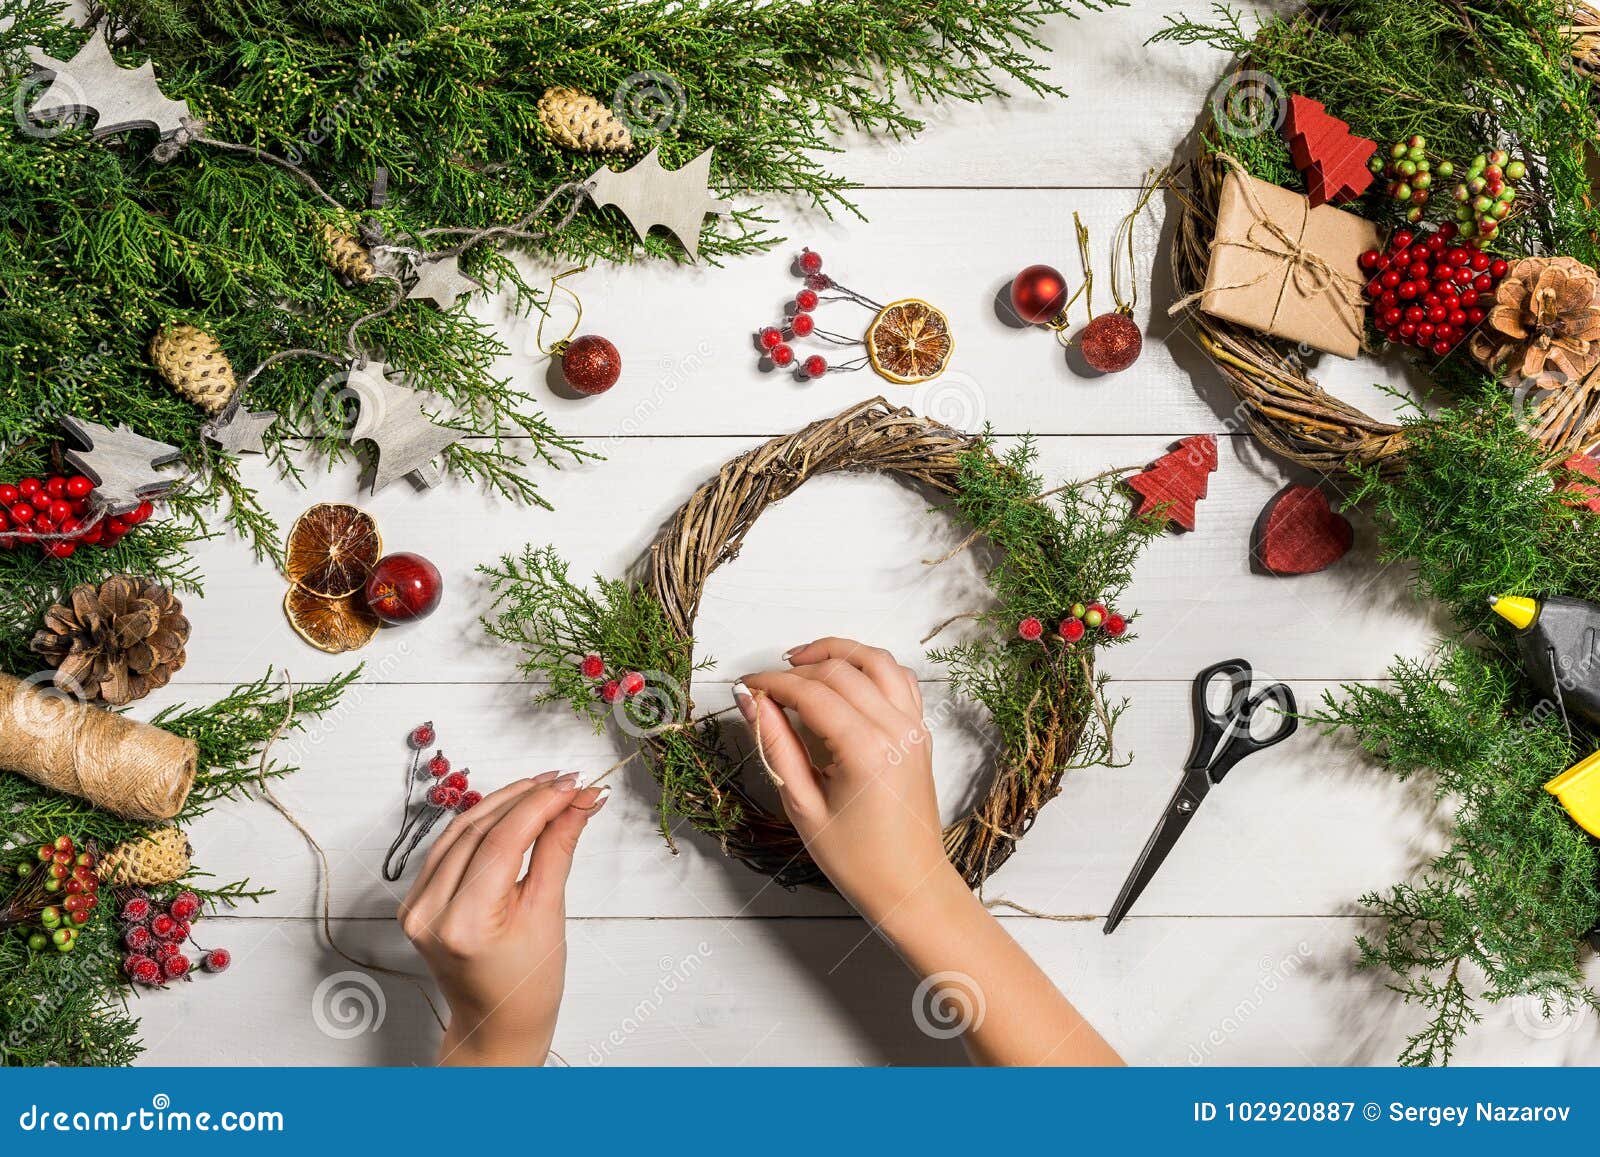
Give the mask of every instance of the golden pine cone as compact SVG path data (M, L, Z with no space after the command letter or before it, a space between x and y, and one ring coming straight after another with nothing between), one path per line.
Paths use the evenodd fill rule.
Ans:
M188 874L191 864L192 849L184 832L172 825L148 831L144 836L120 843L101 858L98 871L102 883L114 886L125 885L157 885L176 882Z
M537 105L539 120L554 141L563 148L592 153L622 153L632 149L633 142L627 126L615 116L609 108L597 100L576 90L564 87L552 87L545 90Z
M356 236L343 231L331 223L323 223L321 236L323 260L335 273L354 284L363 285L370 283L378 274L371 254Z
M172 591L156 583L126 575L116 575L99 585L83 584L73 589L66 603L50 607L45 613L43 627L35 633L30 648L56 667L55 683L63 689L119 707L165 685L184 664L191 627Z
M160 327L150 341L149 356L161 376L178 394L210 415L216 415L226 408L239 388L232 365L216 338L191 324L174 324Z
M1576 384L1600 363L1600 274L1574 257L1528 257L1514 263L1495 291L1494 302L1482 327L1473 336L1469 347L1475 358L1492 370L1501 369L1509 385L1536 378L1553 371L1565 376L1567 384Z

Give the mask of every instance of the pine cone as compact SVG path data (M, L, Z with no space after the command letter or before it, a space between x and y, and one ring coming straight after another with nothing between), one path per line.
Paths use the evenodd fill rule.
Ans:
M119 844L101 858L98 871L102 883L113 886L132 885L158 885L176 882L188 874L191 864L192 849L184 832L172 825L149 831L142 836Z
M323 223L321 236L323 260L336 274L353 284L364 285L373 281L377 275L377 269L370 253L357 237L342 231L332 223Z
M231 363L215 337L191 324L161 326L150 341L149 356L163 379L180 395L210 415L217 415L230 403L239 388Z
M1514 264L1496 290L1494 303L1482 327L1473 335L1470 348L1473 356L1492 370L1502 369L1508 382L1532 379L1552 370L1564 374L1568 382L1577 383L1600 363L1600 275L1572 257L1527 257Z
M72 590L67 603L53 606L45 613L44 626L33 637L31 648L56 667L55 683L64 689L117 706L129 703L168 683L172 674L183 667L190 626L175 595L159 584L119 574L97 587L85 583Z
M539 120L554 141L563 148L591 153L622 153L632 149L633 142L627 126L615 116L607 106L583 93L566 87L553 87L545 90L537 105Z

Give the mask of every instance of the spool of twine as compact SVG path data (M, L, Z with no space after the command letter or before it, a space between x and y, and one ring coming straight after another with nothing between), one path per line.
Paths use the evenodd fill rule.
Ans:
M195 741L40 688L0 673L0 769L19 773L36 783L84 799L97 806L133 820L156 823L171 819L181 810L197 774L198 749Z

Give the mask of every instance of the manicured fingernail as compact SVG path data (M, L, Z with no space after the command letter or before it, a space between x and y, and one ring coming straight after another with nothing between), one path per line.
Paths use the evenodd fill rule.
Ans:
M804 649L804 645L793 647L783 653L782 657L784 661L792 662L795 655Z
M575 773L567 773L560 776L553 781L553 786L560 791L573 791L577 790L579 780L579 776Z
M609 785L601 788L597 797L591 808L591 812L598 812L603 809L611 795L611 788Z
M755 715L755 707L752 694L742 680L733 683L732 690L736 705L747 722L753 722Z
M552 770L532 777L529 782L533 785L538 785L547 783L556 778L560 773Z

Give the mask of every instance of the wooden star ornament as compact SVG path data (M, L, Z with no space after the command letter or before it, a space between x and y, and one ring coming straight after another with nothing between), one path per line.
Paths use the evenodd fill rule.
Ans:
M479 283L461 272L458 257L450 256L419 263L416 280L406 294L407 299L430 301L441 310L451 309L460 297L469 295L482 287Z
M111 516L131 512L143 502L162 496L179 481L178 477L162 472L161 468L181 460L183 454L178 448L137 435L125 423L113 428L80 418L63 417L58 424L82 449L66 449L65 458L69 464L96 484L95 499Z
M103 36L95 31L70 61L60 61L31 48L28 54L37 68L51 75L51 83L32 105L31 116L42 121L76 121L91 112L97 117L90 135L101 138L136 129L154 128L165 138L177 133L191 114L185 101L168 99L160 90L150 60L134 68L122 68L116 63Z
M390 378L388 366L376 359L351 367L346 385L358 398L359 414L349 436L351 441L366 439L371 441L378 455L370 489L375 494L403 475L411 475L420 486L431 487L441 482L443 471L434 460L461 436L460 431L438 424L424 411L423 402L442 412L449 406L437 396L411 388Z
M587 185L591 197L597 206L613 205L621 210L642 240L654 225L661 225L674 234L693 260L698 259L698 246L704 217L708 214L723 214L729 207L728 203L709 196L709 175L713 149L709 148L679 169L670 172L662 167L657 147L630 168L620 173L602 165L589 179Z
M274 411L250 412L242 406L235 406L230 412L206 425L203 430L204 437L213 444L224 450L239 454L252 453L265 454L264 435L279 415Z

